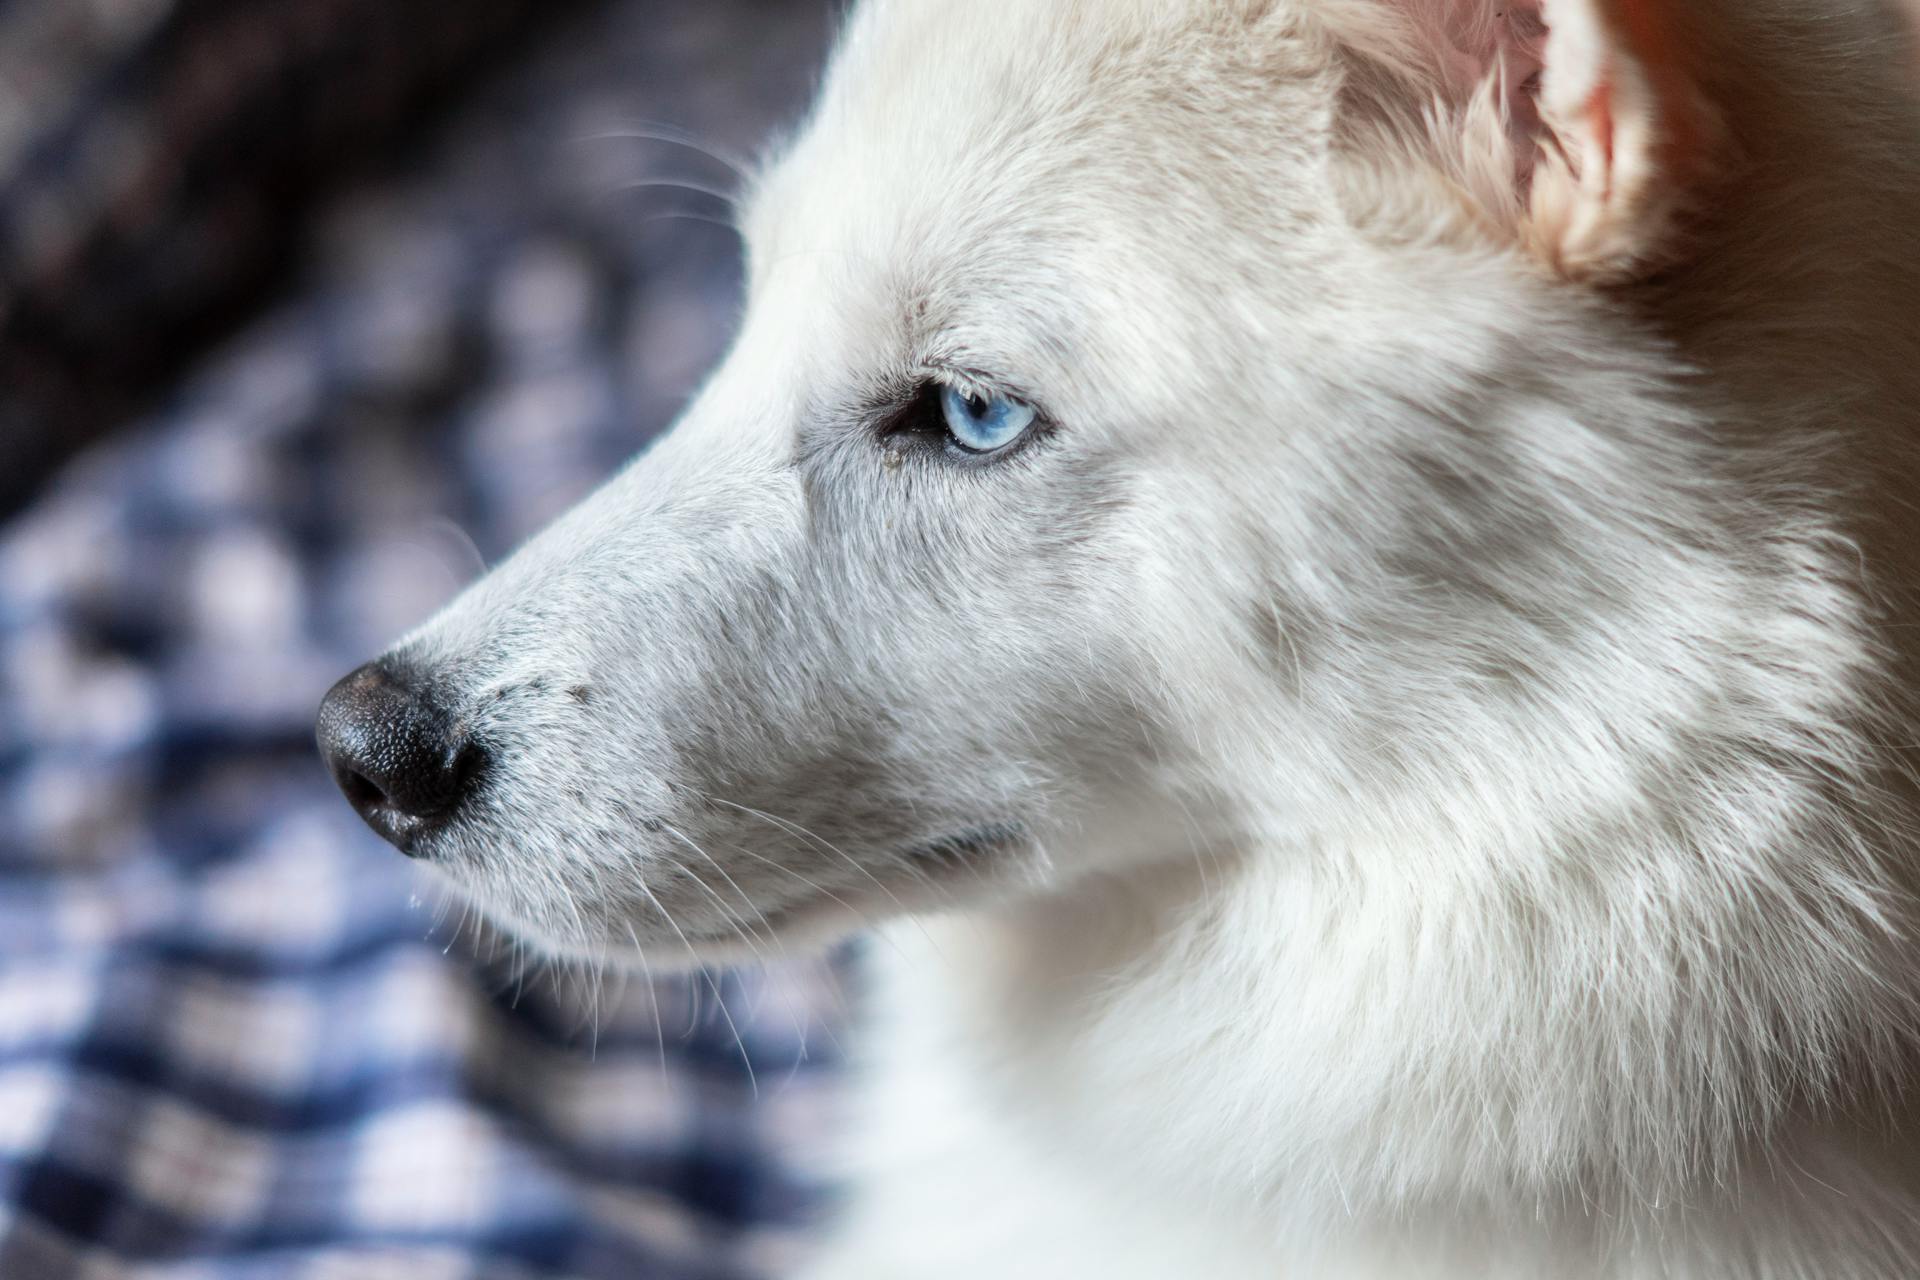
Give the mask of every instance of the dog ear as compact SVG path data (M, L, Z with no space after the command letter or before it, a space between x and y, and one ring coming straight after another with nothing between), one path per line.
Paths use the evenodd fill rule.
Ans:
M1440 100L1429 127L1459 154L1510 156L1514 190L1498 193L1498 216L1535 255L1565 277L1603 284L1628 282L1669 264L1684 251L1686 215L1705 201L1712 176L1725 162L1726 133L1701 83L1706 55L1693 36L1686 0L1368 0L1398 19L1389 62L1423 67L1425 87ZM1371 25L1376 52L1385 49L1377 22ZM1334 8L1352 16L1357 10L1337 0Z
M1547 34L1538 101L1543 150L1531 177L1528 236L1535 250L1564 273L1604 281L1628 278L1665 263L1684 246L1684 216L1699 201L1724 157L1724 130L1696 75L1698 49L1676 11L1685 7L1682 0L1546 0Z

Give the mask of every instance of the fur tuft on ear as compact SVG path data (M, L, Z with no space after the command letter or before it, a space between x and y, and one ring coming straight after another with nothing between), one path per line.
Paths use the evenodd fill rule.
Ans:
M1330 0L1324 6L1338 41L1392 78L1402 109L1418 112L1426 142L1441 148L1443 167L1476 202L1477 211L1566 278L1601 284L1629 283L1674 260L1684 250L1686 214L1702 202L1712 174L1723 163L1727 135L1694 73L1704 55L1686 27L1681 0Z

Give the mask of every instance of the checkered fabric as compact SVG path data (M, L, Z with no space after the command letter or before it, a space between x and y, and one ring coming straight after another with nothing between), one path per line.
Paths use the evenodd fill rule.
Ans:
M485 66L599 0L140 0L5 0L0 5L0 517L12 514L52 466L129 414L265 290L296 243L313 197L346 174L367 171L426 125L432 107Z
M818 1190L804 1163L832 1120L840 996L827 963L671 980L535 972L356 821L313 756L310 720L324 689L583 492L669 418L723 346L737 300L736 250L714 199L657 181L726 186L726 167L638 122L665 119L727 152L748 149L805 94L826 32L827 5L660 1L597 10L476 92L424 153L327 210L297 287L217 355L181 377L163 409L82 456L0 533L0 1280L676 1280L779 1275L801 1245Z

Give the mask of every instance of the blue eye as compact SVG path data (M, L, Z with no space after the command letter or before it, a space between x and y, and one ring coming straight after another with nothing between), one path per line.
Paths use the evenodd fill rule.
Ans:
M940 400L945 427L954 443L967 451L982 454L996 452L1014 443L1031 427L1038 415L1033 407L1013 398L1001 395L985 396L969 393L951 386L942 386Z

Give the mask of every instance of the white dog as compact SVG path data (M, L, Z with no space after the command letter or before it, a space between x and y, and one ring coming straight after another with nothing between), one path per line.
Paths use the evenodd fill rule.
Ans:
M752 935L795 945L913 912L883 948L870 1123L847 1220L817 1273L828 1280L1540 1277L1911 1277L1920 1274L1920 1168L1906 1095L1920 1072L1920 962L1913 900L1920 625L1920 106L1894 6L1863 0L870 0L854 12L818 110L750 203L750 307L735 351L669 438L329 700L320 734L339 778L371 822L526 932L563 951L732 958Z

